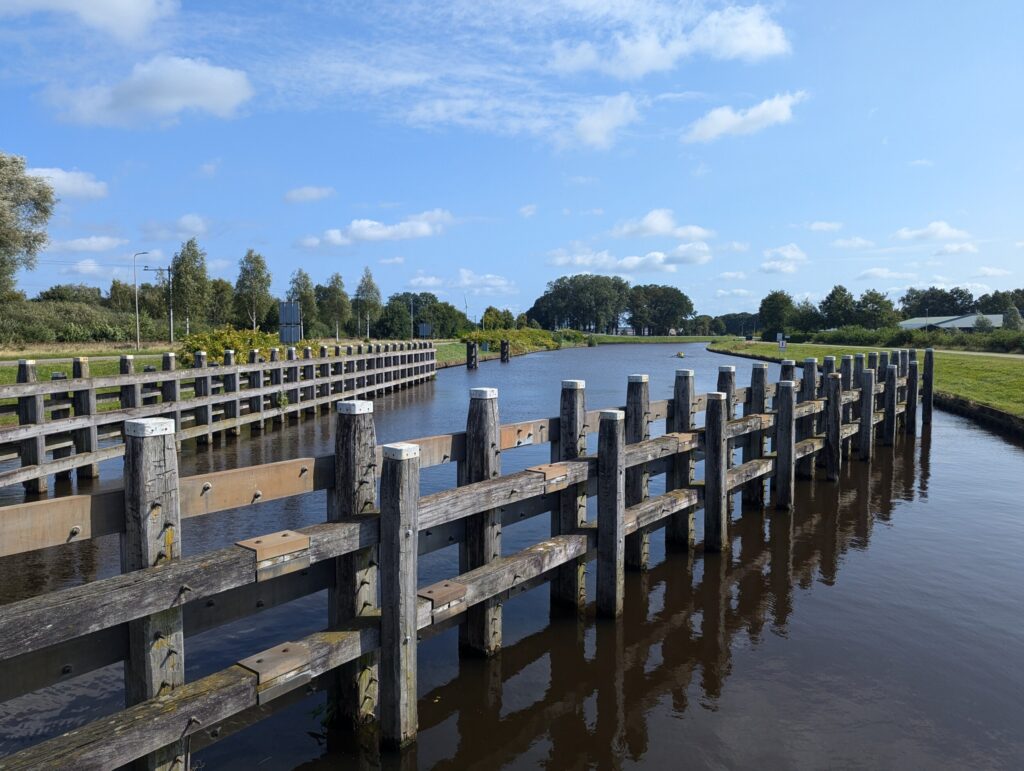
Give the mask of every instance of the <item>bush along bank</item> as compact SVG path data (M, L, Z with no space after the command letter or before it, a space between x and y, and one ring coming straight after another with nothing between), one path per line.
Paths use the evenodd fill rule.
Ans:
M981 330L969 331L945 330L907 330L897 327L870 329L858 326L847 326L835 330L816 332L791 332L787 339L792 343L816 343L830 345L847 345L868 347L933 349L953 349L986 352L1013 353L1024 353L1024 331L1005 329L986 331Z

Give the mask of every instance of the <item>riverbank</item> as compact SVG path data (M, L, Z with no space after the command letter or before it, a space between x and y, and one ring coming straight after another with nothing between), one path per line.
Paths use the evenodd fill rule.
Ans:
M1019 438L1024 438L1024 359L1004 356L989 356L947 351L935 351L935 403L939 407L974 419L981 423ZM837 356L869 352L861 347L809 344L790 344L785 352L780 352L774 343L735 341L725 341L707 346L710 352L776 362L791 358L799 365L804 358L815 357L822 361L825 355Z

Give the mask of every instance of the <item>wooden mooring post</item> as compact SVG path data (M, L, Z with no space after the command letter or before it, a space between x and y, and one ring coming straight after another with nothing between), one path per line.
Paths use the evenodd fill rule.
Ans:
M704 532L704 551L718 552L728 549L728 491L726 483L728 446L725 429L727 421L727 397L725 393L711 391L707 396L707 407L705 421L704 498L705 519Z
M509 363L511 358L510 345L510 340L500 340L500 359L501 363Z
M745 416L767 414L768 367L766 363L754 362L751 371L751 381L746 401ZM744 440L742 450L742 462L746 463L764 457L766 441L766 432L754 429ZM745 503L758 507L763 507L765 498L765 479L754 479L743 488L742 499Z
M77 429L72 434L75 451L76 455L92 454L98 449L98 430L96 425L91 422L86 427ZM72 398L74 415L78 417L91 416L97 412L96 391L92 387L73 391ZM87 357L75 357L72 363L72 377L76 380L90 378L89 360ZM89 479L96 478L99 472L97 463L91 462L76 466L76 476L80 479Z
M45 416L44 409L44 398L42 394L18 397L18 425L33 425L43 422ZM41 465L45 460L46 449L44 435L38 434L22 441L20 447L21 467ZM36 364L35 360L23 359L18 362L17 382L21 384L32 384L38 382ZM45 475L22 482L26 492L37 494L45 492L47 488L47 481Z
M922 424L925 426L931 426L934 398L934 390L933 386L934 372L934 350L928 347L925 351L923 375L923 387L921 396L922 414Z
M478 356L479 348L478 343L471 341L466 343L466 347L467 369L478 369Z
M696 395L695 377L693 369L679 369L675 374L672 412L669 427L672 433L691 433L695 427L693 412ZM695 506L686 511L676 513L671 516L666 527L666 544L689 551L695 543ZM694 476L694 453L690 451L674 454L666 483L666 490L674 490L692 487Z
M624 458L625 442L625 413L620 410L606 410L599 413L598 466L598 499L597 614L605 618L617 618L622 614L624 594L625 548L625 466Z
M787 510L792 509L795 493L795 477L796 459L795 455L796 435L796 383L790 379L778 382L775 400L776 418L776 427L773 448L776 456L774 468L773 483L776 508Z
M551 462L574 461L586 454L587 431L585 397L585 380L564 380L561 384L559 419L559 437L557 442L552 442ZM552 607L566 607L583 614L586 606L585 557L567 563L559 568L551 582L550 594ZM551 536L573 533L586 522L587 512L586 483L569 486L560 493L558 507L551 515Z
M633 444L650 439L650 419L649 376L645 374L633 374L628 376L625 418L625 440L627 444ZM642 527L635 532L626 536L625 547L625 567L631 570L646 570L649 562L649 545L650 537L646 528ZM625 503L627 507L635 505L649 498L649 475L645 464L627 470L625 479L626 489Z

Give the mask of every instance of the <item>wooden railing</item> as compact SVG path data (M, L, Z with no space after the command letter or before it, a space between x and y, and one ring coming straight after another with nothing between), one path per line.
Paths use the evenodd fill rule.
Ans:
M124 659L127 709L0 760L3 768L107 768L141 758L152 768L186 762L189 736L202 732L204 742L217 738L221 721L276 700L328 672L332 710L357 722L379 719L382 743L397 747L413 741L417 732L416 641L458 623L463 650L491 655L502 648L502 601L549 581L552 603L582 611L587 601L582 567L593 558L597 563L597 612L615 618L623 612L624 570L647 566L647 539L660 527L678 548L728 552L732 539L729 509L738 490L751 505L765 506L769 481L775 508L792 508L796 476L812 476L819 465L828 479L837 482L843 457L871 458L876 442L892 446L900 433L915 434L920 393L916 356L901 352L892 365L876 356L844 357L838 373L833 359L804 361L803 379L794 382L794 362L783 362L780 383L767 383L767 364L754 364L750 387L736 387L734 367L721 367L716 392L696 394L692 370L678 370L671 400L650 401L647 376L630 376L625 409L587 411L583 381L563 381L559 416L500 426L495 389L472 389L466 431L375 448L372 402L340 401L332 455L178 479L172 421L149 418L127 423L123 489L6 507L0 511L0 543L6 556L113 532L121 533L123 574L21 600L0 607L0 699L9 699ZM185 637L324 589L329 588L329 629L248 656L229 668L192 682L184 682ZM180 519L330 489L325 523L269 534L201 555L181 557ZM502 529L551 511L551 538L512 554L501 554ZM460 542L459 574L428 586L418 586L417 556ZM502 476L500 456L520 446L550 443L550 463ZM460 487L420 496L420 468L456 462ZM649 496L649 478L665 473L665 494ZM923 419L930 422L930 376L924 379ZM704 509L703 542L696 542L695 511ZM650 439L652 424L664 420L667 434ZM597 433L597 454L587 454L587 436ZM596 521L587 517L587 499L596 496ZM696 461L702 459L704 476L696 478Z
M96 478L98 462L124 455L123 428L124 421L161 415L174 419L177 442L192 438L204 444L226 432L235 435L247 424L256 432L267 421L326 409L335 401L386 393L431 379L436 369L436 351L430 341L334 347L321 346L317 358L307 346L300 359L296 348L287 348L283 360L277 348L269 349L269 360L262 361L258 351L250 351L247 363L236 363L235 351L226 351L222 364L209 363L205 352L196 352L191 369L177 369L175 353L163 354L161 371L135 372L134 356L121 356L119 375L90 378L88 358L74 358L71 379L38 382L34 360L19 361L18 385L0 386L0 415L16 413L19 426L0 427L0 462L20 459L20 467L0 473L0 487L20 482L32 493L44 492L49 475L68 476L73 469L79 478Z

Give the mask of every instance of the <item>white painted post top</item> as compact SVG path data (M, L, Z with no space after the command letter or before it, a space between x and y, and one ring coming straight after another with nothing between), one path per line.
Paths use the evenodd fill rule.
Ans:
M127 355L122 355L122 358L126 360L134 360L134 355L130 354L125 354Z
M783 389L795 389L796 385L796 381L790 380L786 380L782 381L779 381L778 386Z
M235 350L231 349L225 349L224 352L225 355L229 354L233 355L235 354Z
M676 369L676 377L682 376L691 378L694 377L694 369Z
M735 373L735 366L731 365L719 365L719 372L724 373Z
M811 363L816 364L817 362L817 358L815 357L806 357L804 361L806 362L804 363Z
M336 409L338 414L348 415L373 414L373 402L366 400L350 400L348 401L341 401L336 403Z
M390 460L408 460L420 457L420 448L418 445L409 443L396 443L384 445L382 449L383 458Z
M470 388L470 399L497 399L498 395L498 388L483 387L478 388Z
M33 365L37 362L32 359L19 359L19 366L28 366Z
M708 401L724 401L726 398L726 394L722 392L708 392L706 396L707 396Z
M169 358L176 358L176 353L172 352L168 352L163 355Z
M842 360L853 360L853 355L848 354L846 355L842 355Z
M124 421L124 432L126 436L133 437L142 437L172 435L175 433L175 423L174 419L154 417Z
M625 412L621 410L602 410L599 414L599 419L603 421L605 420L614 421L625 421Z
M767 369L767 362L755 362L751 365L753 369Z
M787 359L786 360L782 360L781 363L783 365L795 366L795 360L791 360Z
M830 361L835 362L835 356L830 355L824 357L824 361Z
M561 380L561 386L563 390L585 390L585 380Z
M628 383L644 383L649 382L649 374L632 374L628 376Z

